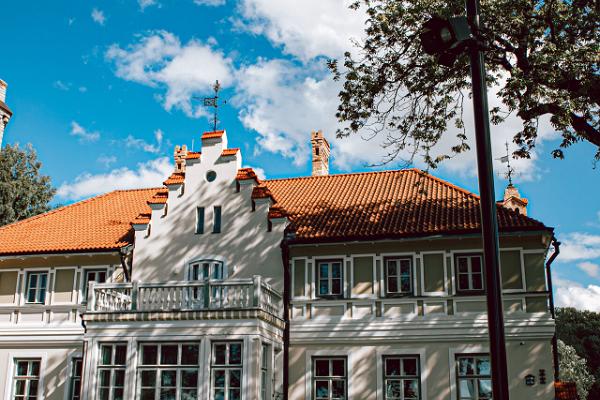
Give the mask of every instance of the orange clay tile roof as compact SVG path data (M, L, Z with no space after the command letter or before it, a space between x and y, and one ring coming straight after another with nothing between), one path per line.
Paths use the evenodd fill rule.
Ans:
M560 381L555 383L555 392L556 400L579 400L579 398L575 382L564 382Z
M223 130L217 130L219 131L204 132L201 138L202 139L221 138L223 135L225 131Z
M174 172L162 183L165 185L180 184L184 183L185 173L181 172Z
M241 149L237 148L234 148L230 149L224 149L221 154L222 157L231 156L233 156Z
M443 234L478 233L480 229L479 196L417 169L346 174L272 180L265 180L259 187L267 187L277 204L284 210L295 227L296 241L332 241L380 239ZM508 231L531 230L548 230L542 223L502 207L498 207L499 230Z
M258 183L260 183L260 181L253 169L248 167L249 168L244 168L238 169L237 175L236 176L236 180L254 180Z
M156 192L156 194L146 203L151 204L165 204L167 203L168 195L168 191L167 189L163 189Z
M201 153L202 152L188 152L185 158L186 159L200 159Z
M162 189L119 190L85 200L27 219L0 228L0 254L4 255L107 251L115 250L133 242L133 231L130 224L140 213L149 213L150 209L146 202Z

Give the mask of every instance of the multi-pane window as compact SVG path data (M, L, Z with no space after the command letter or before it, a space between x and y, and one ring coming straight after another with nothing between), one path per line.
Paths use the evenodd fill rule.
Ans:
M318 288L318 296L342 296L343 287L342 260L330 260L328 261L318 261L317 266L318 278L317 282Z
M268 400L269 378L269 356L270 354L268 345L263 343L261 347L261 400Z
M195 232L196 234L200 234L204 233L204 207L197 207L196 210L196 221Z
M212 346L211 373L212 400L240 400L242 397L241 389L243 365L242 358L242 342L215 342Z
M99 283L105 283L107 276L107 270L85 270L84 282L83 291L83 298L85 302L87 299L87 293L90 282Z
M347 399L347 359L344 357L315 357L313 360L313 375L312 379L313 391L313 400L336 400Z
M213 226L213 233L220 233L221 231L221 223L222 219L221 212L222 209L221 206L214 206L214 210L213 217L214 215Z
M483 264L481 255L460 255L456 257L457 269L457 290L463 292L475 292L482 291L484 287L483 284Z
M41 360L39 359L15 359L14 362L15 366L13 378L14 385L13 388L13 400L37 400L39 391L40 368Z
M123 343L100 344L100 357L98 369L98 400L123 400L124 396L125 375L126 365L127 345Z
M413 400L420 399L420 383L419 356L384 356L383 361L384 375L384 390L385 400Z
M140 358L138 368L138 378L141 400L194 400L198 399L199 378L198 374L199 366L199 355L200 347L198 343L146 343L141 345Z
M386 290L388 295L396 295L413 294L412 264L410 258L388 258L385 260L386 268Z
M73 358L72 360L70 377L69 380L69 399L74 400L79 400L81 397L81 389L82 367L82 358Z
M458 399L463 400L487 400L492 399L492 388L490 360L489 355L485 354L474 355L474 354L456 356L457 373Z
M214 260L201 260L196 262L195 262L190 265L190 280L196 281L200 281L204 280L213 279L219 280L224 279L224 267L223 262Z
M27 274L27 278L26 299L27 303L34 303L43 304L45 303L48 280L48 272L30 272Z

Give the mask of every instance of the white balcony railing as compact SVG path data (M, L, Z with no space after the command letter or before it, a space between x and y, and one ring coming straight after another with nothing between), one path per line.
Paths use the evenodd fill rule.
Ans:
M134 283L107 283L99 284L91 282L89 289L90 296L87 308L87 313L124 312L187 311L206 310L245 309L261 309L273 315L281 318L283 309L282 296L257 275L250 279L222 280L213 280L193 282Z

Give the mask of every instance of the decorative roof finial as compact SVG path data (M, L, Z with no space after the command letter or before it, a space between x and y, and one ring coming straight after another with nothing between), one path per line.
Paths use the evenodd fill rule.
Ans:
M217 79L213 86L214 96L212 97L207 97L203 98L203 105L206 107L214 107L213 114L213 132L217 130L219 120L218 119L219 96L219 92L222 87ZM222 103L223 105L227 103L225 99Z

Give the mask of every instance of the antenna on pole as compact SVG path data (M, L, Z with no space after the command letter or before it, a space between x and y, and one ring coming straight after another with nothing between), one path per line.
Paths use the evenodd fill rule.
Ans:
M218 117L219 97L219 93L221 86L218 80L216 80L213 86L214 96L210 97L206 97L202 98L204 107L213 107L213 122L212 126L213 132L217 130L219 120ZM220 104L227 104L226 100L222 100L224 101ZM194 97L194 98L199 100L199 98Z

